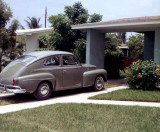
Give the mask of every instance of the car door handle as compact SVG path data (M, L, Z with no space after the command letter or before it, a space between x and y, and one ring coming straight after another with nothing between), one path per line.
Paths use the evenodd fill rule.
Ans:
M63 70L63 72L66 72L66 70Z

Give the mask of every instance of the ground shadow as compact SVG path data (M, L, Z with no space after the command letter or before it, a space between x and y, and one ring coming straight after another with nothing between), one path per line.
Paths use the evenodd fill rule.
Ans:
M34 94L11 94L13 95L9 95L1 97L0 98L0 102L4 101L7 102L9 102L4 105L11 104L20 103L29 102L36 101L36 100L33 95ZM67 90L53 92L50 98L52 99L57 98L55 99L66 96L80 94L80 93L95 92L89 87L87 88L82 88Z

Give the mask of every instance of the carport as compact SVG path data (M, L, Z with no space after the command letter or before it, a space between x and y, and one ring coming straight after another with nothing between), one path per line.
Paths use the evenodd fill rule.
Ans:
M131 18L114 20L110 21L106 21L94 23L89 23L76 25L72 25L72 29L77 30L83 30L87 32L86 61L87 64L92 64L97 66L97 68L103 68L104 66L104 59L105 39L105 33L122 32L133 32L144 33L144 60L149 60L151 59L158 64L160 64L160 16L153 16L151 17L143 17Z

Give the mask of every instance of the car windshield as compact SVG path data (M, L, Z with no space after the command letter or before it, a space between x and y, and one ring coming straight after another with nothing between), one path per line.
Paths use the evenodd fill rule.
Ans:
M15 61L23 62L26 63L30 62L35 59L36 59L36 57L27 55L22 56L18 57Z

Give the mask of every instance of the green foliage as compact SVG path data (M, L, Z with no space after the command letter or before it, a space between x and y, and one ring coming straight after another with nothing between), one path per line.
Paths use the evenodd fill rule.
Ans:
M108 55L111 56L109 55L115 56L119 56L123 54L122 50L118 48L117 48L120 43L119 39L117 39L116 34L111 33L107 33L106 35L105 42L106 43L105 46L105 55L108 56Z
M126 32L118 32L116 35L117 39L119 39L120 43L121 44L125 44L126 42Z
M77 2L72 6L66 6L65 8L65 12L64 10L66 17L67 15L68 19L72 21L72 24L79 24L86 23L88 19L89 13L88 15L88 10L83 7L81 3L82 2Z
M102 15L94 13L95 14L90 15L89 21L90 23L94 22L98 22L102 20Z
M1 28L6 26L7 22L9 21L12 16L12 13L9 6L2 0L0 0L0 31L1 29Z
M76 49L75 47L74 53L80 60L82 63L85 63L86 53L86 40L84 39L80 39L76 41L75 40Z
M158 70L157 69L157 65L152 61L143 61L139 60L137 61L132 63L132 65L124 70L123 75L125 76L126 82L129 86L131 88L136 89L151 90L155 89L156 86L159 80L160 76L160 71Z
M86 56L82 54L84 54L83 50L81 50L83 46L84 47L83 43L82 45L77 44L79 40L87 38L86 37L86 33L82 31L76 30L71 30L71 25L78 24L87 23L89 17L88 10L83 7L81 3L82 2L77 2L71 6L65 6L64 14L60 14L51 16L49 17L49 21L54 29L54 31L50 34L48 39L49 41L49 43L47 43L47 48L53 48L56 50L60 50L74 52L80 56L80 59L81 57L83 62L84 60L84 56ZM83 53L79 53L77 52L81 52L82 51ZM96 20L94 21L99 21L95 18ZM76 50L75 48L80 48ZM95 19L93 18L92 18L93 20Z
M119 76L119 70L120 68L119 63L120 59L120 55L124 54L123 53L121 49L117 48L120 42L119 39L118 40L116 34L107 33L106 35L105 48L105 68L107 71L108 78L118 78Z
M49 22L50 22L52 27L54 27L54 30L59 33L62 34L67 35L65 34L69 34L68 33L71 29L71 23L72 23L70 19L67 19L65 15L61 14L57 14L59 15L50 16L49 18Z
M28 27L31 29L40 28L42 26L38 23L40 22L40 18L32 17L26 17L29 19L24 21L26 22Z
M45 47L49 46L50 42L49 41L50 36L45 34L43 34L39 36L39 48L47 48Z
M132 36L130 37L127 43L127 44L129 48L129 55L132 57L143 57L144 47L144 35L140 34L136 34L138 35Z

